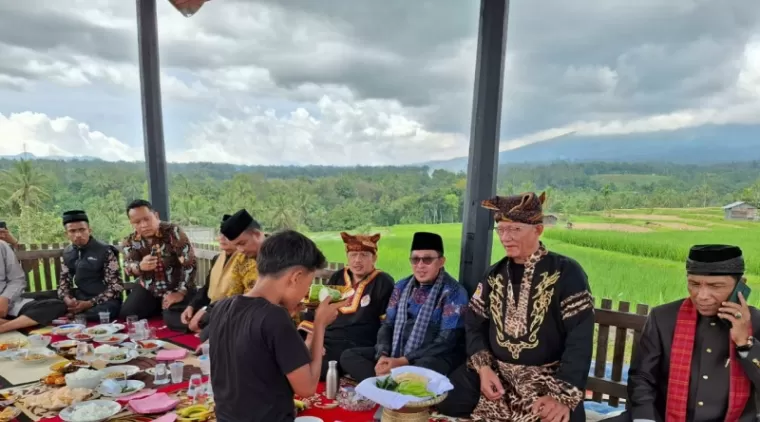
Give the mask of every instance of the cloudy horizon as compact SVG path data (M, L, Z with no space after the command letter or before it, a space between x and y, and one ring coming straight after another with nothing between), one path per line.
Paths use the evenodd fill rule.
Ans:
M205 161L254 165L385 165L408 164L466 156L468 149L479 2L436 0L371 2L339 0L317 3L301 0L211 0L193 18L185 18L165 0L158 0L164 128L168 161L177 162ZM760 10L747 0L643 0L639 2L578 0L571 5L559 0L543 0L536 2L511 2L502 112L501 150L507 150L572 134L592 137L681 131L708 125L756 125L760 130ZM26 151L37 156L91 156L107 160L141 161L144 157L137 47L135 3L116 0L71 0L67 2L0 2L0 113L0 155L14 155Z

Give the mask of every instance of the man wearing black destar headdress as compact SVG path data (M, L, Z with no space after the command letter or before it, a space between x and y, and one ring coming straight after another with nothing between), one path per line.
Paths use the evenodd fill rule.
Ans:
M464 312L467 307L467 291L444 269L445 259L442 239L437 233L417 232L413 238L410 257L413 274L397 283L391 295L385 318L379 330L375 347L359 347L346 350L341 356L340 363L343 370L359 381L375 376L386 375L394 368L407 365L424 367L446 375L463 361L464 355L461 345L464 334Z
M740 247L725 245L698 245L691 248L686 265L688 297L653 308L648 318L629 372L628 391L628 411L615 419L621 421L728 421L756 421L755 394L760 383L760 347L755 339L760 333L760 311L747 305L746 299L741 293L737 294L737 303L729 301L738 283L744 283L745 264Z
M112 320L118 317L122 302L122 293L124 289L117 249L93 238L88 217L82 209L63 212L62 220L67 236L71 243L64 250L58 289L58 297L65 302L70 314L83 314L91 321L98 321L100 312L108 312Z

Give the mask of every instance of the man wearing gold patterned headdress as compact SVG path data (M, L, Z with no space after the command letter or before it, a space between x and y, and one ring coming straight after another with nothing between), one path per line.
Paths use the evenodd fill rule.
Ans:
M484 207L495 211L496 230L507 256L490 268L471 299L465 321L468 362L450 376L455 388L438 408L441 413L453 416L492 421L526 421L569 422L585 421L583 402L593 346L594 318L593 301L585 272L577 262L567 257L548 251L539 239L543 231L543 206L545 194L526 193L521 195L494 198L483 202Z
M339 309L338 318L326 329L324 340L325 355L322 361L322 379L326 376L329 360L339 361L341 355L345 350L358 347L373 347L377 339L377 335L394 287L394 279L388 274L376 268L377 254L377 245L381 234L370 235L351 235L342 231L341 236L345 244L348 265L342 271L336 271L325 285L342 286L355 290L353 296L348 299L347 305ZM314 313L309 311L297 328L307 334L306 342L310 345ZM340 365L338 369L342 372Z

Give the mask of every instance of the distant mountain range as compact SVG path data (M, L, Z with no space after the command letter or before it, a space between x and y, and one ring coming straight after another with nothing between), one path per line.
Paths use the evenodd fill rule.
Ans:
M530 163L542 164L557 161L581 162L594 161L621 162L665 162L679 164L710 164L753 161L760 160L760 126L724 125L720 126L708 126L671 132L660 132L639 134L608 136L583 136L572 134L499 153L499 164ZM422 162L415 165L458 172L467 170L467 156L447 160ZM99 158L86 156L74 157L55 156L37 157L29 152L10 156L0 156L6 159L45 159L67 161L99 161ZM233 166L241 171L249 166Z
M31 153L26 152L14 155L8 155L0 156L0 159L21 160L34 160L39 159L50 160L67 161L65 162L74 161L103 161L97 157L85 156L72 156L74 157L66 156L43 156L39 157Z
M679 164L711 164L760 160L760 126L706 126L673 132L662 132L614 136L580 136L573 134L499 153L499 164L518 163L546 163L556 161L582 162L587 161L632 162L669 162ZM466 171L468 158L462 157L448 160L424 162L421 165L453 171Z

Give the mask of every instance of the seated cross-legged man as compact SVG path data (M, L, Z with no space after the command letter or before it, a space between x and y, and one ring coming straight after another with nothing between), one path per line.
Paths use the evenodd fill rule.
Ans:
M25 290L27 283L24 272L11 246L4 241L0 240L0 333L34 327L39 325L44 326L49 324L55 319L66 314L66 305L58 299L43 299L37 300L21 298Z
M59 283L57 291L58 297L66 303L69 315L84 314L89 321L99 321L99 313L109 312L111 321L119 316L122 302L123 283L117 249L94 238L90 229L88 216L81 209L64 212L62 219L66 234L71 243L64 248Z
M122 319L134 315L141 319L162 315L165 323L169 329L177 331L187 331L187 324L182 324L181 315L186 308L195 290L196 259L193 247L187 236L181 228L175 224L161 221L149 202L144 200L135 200L127 206L127 213L130 222L135 231L122 242L125 258L125 273L138 278L138 286L132 289L122 307L121 314Z
M378 242L381 234L369 235L351 235L342 231L341 236L345 244L348 264L343 270L335 272L325 284L329 286L342 286L354 289L354 295L348 299L348 304L340 309L337 319L327 329L324 342L325 354L322 363L322 380L326 376L329 361L339 361L342 353L346 350L358 347L373 347L376 343L378 331L385 314L390 297L394 289L394 281L390 275L376 268ZM306 343L311 344L314 315L314 311L308 311L299 326L300 330L307 333ZM342 367L338 366L339 375L343 373Z
M691 248L686 264L686 276L688 297L653 308L648 317L629 371L627 412L612 420L616 421L659 422L756 421L758 412L755 399L760 383L760 345L755 344L760 333L760 310L749 306L741 293L737 294L736 303L729 300L738 283L744 283L745 264L740 247L724 245L698 245Z
M221 235L225 237L231 245L236 248L236 253L230 258L229 269L226 276L222 276L219 283L211 286L209 292L211 303L206 310L200 309L193 317L192 321L198 321L198 325L203 327L200 337L204 342L208 337L208 328L212 308L218 300L236 295L242 294L252 288L258 278L258 270L256 260L256 256L265 237L260 225L246 210L242 209L234 214L224 221L221 227ZM187 315L183 313L183 319Z
M216 408L216 419L220 422L276 422L295 421L293 396L310 397L316 393L322 367L324 330L337 316L338 308L345 305L345 301L333 304L327 298L316 310L311 351L307 347L289 315L296 311L308 291L317 270L326 266L326 259L314 242L298 232L287 230L272 235L263 242L258 257L259 278L253 288L245 293L221 300L211 310L210 329L211 380Z
M340 360L343 370L357 381L390 373L391 369L406 365L413 365L427 368L446 375L464 361L464 351L461 346L464 338L464 314L468 302L466 290L444 269L445 258L442 238L436 234L418 231L413 237L410 260L413 271L413 275L397 283L391 296L385 319L381 325L375 346L350 349L343 353Z
M548 250L539 240L543 230L542 205L546 195L527 194L495 198L483 202L484 207L495 210L496 230L507 255L489 269L473 295L465 319L468 362L450 376L454 389L438 407L439 412L451 416L491 421L527 421L580 422L586 420L583 402L593 346L594 322L593 302L585 272L576 261Z

